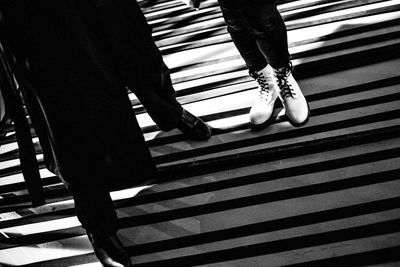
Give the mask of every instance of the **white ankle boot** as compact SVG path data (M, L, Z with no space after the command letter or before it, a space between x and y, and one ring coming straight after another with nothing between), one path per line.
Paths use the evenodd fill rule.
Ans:
M277 69L269 67L274 76L273 83L278 92L279 97L285 109L286 115L290 123L294 126L300 126L304 124L308 121L309 115L310 113L308 104L298 84L291 73L292 67L290 64L290 66Z
M257 72L251 74L252 77L256 79L259 85L259 95L252 107L250 111L250 116L249 120L252 127L255 128L259 128L268 126L272 122L273 116L273 112L274 104L278 96L277 90L275 89L273 81L274 77L272 73L270 68L268 66Z

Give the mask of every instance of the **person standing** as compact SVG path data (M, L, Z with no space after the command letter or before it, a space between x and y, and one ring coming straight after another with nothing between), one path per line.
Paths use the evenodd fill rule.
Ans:
M135 0L8 0L0 2L1 37L14 55L17 81L39 102L40 111L46 121L39 123L40 117L32 113L32 121L43 149L45 165L61 178L74 197L76 214L88 236L97 257L104 266L131 266L130 259L117 236L118 220L109 192L117 184L135 185L157 178L158 174L137 121L127 94L126 87L133 90L157 125L163 130L180 129L187 138L206 141L212 133L203 121L182 108L175 98L169 72L151 35L151 30Z
M283 20L277 8L275 0L218 0L228 30L235 45L245 62L251 76L258 82L259 88L259 94L250 111L249 118L250 124L253 128L258 129L268 126L273 121L273 110L276 99L280 99L285 109L286 115L290 123L295 126L300 126L306 123L309 117L310 113L308 104L298 84L292 74L292 66L288 49L287 34L287 30Z

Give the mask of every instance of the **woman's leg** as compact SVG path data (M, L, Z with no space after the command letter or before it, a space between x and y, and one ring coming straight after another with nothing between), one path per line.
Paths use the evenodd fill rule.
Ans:
M250 32L248 26L245 21L245 17L244 17L241 9L236 9L231 7L225 3L226 1L219 0L219 1L224 19L227 26L227 29L231 36L232 40L246 64L250 72L259 71L267 65L267 62L260 50L257 44L257 41L254 37Z
M256 41L259 50L273 68L285 67L289 65L289 56L287 34L287 30L284 22L276 6L275 1L267 1L261 5L247 7L242 9L243 18L252 36Z
M252 35L255 39L260 50L267 60L270 66L262 75L267 77L268 88L273 88L272 92L277 92L280 99L284 107L288 119L290 123L295 126L300 126L306 123L309 117L309 108L306 100L298 84L292 74L292 67L288 48L287 29L274 1L264 3L264 4L243 9L243 15Z
M250 126L255 129L262 129L269 125L273 120L273 115L274 103L278 96L275 91L271 90L271 81L267 66L268 64L267 58L260 48L258 37L246 17L251 15L253 8L249 3L238 6L240 4L229 2L232 0L219 0L224 18L229 32L235 45L245 62L249 70L250 75L259 83L259 93L250 110L249 118ZM261 23L261 18L252 18L251 22L260 21L258 24L262 24Z

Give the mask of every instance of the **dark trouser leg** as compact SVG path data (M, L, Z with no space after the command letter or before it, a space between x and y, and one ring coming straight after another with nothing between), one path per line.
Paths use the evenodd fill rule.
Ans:
M133 91L144 106L152 118L161 129L168 130L175 128L178 124L182 113L182 109L180 104L175 99L169 70L163 61L161 54L152 37L150 28L140 8L135 0L103 0L98 7L100 19L102 21L106 39L108 40L116 62L122 77L129 89Z
M251 32L257 42L258 47L265 57L270 65L275 68L286 66L289 64L289 55L287 39L287 32L286 27L282 18L274 3L269 3L269 2L262 5L249 8L243 10L243 15L249 26Z
M71 190L75 204L75 209L79 220L84 228L90 232L108 234L114 234L118 230L117 217L109 192L103 187L97 185L99 184L92 184L90 188L86 188L89 186L79 186L76 188L72 187Z
M231 36L232 40L245 62L247 67L251 71L258 71L265 67L268 63L267 62L257 45L256 39L251 34L244 19L243 15L241 10L231 8L224 5L223 1L219 0L223 16L225 21L227 25L227 29Z
M128 86L138 98L143 105L150 116L153 120L162 130L167 131L177 127L182 115L182 106L176 99L174 95L175 93L170 76L170 71L163 61L159 70L155 73L154 78L150 78L145 81L141 81L141 85L134 84Z
M105 186L99 181L90 184L85 181L82 183L75 182L70 188L74 198L75 204L75 208L78 218L85 229L86 229L89 240L99 261L105 266L116 266L118 265L110 265L110 262L117 262L119 266L131 266L130 257L116 234L118 227L118 223L116 213L109 193ZM91 176L91 180L96 180L96 178L103 181L102 177Z
M230 33L234 42L250 69L262 60L257 61L256 57L261 57L267 61L272 67L277 68L288 65L289 61L289 54L287 40L287 34L286 27L274 1L254 6L247 6L236 10L231 8L221 7Z

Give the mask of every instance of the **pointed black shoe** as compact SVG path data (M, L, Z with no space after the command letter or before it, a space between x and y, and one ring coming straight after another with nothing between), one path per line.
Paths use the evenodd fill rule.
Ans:
M209 139L211 135L211 131L209 127L200 119L194 115L184 109L183 110L182 115L177 127L186 137L192 140L196 140L203 141Z
M129 256L125 250L122 244L115 233L110 235L102 233L97 233L95 234L91 232L87 231L87 234L97 257L104 267L131 267L132 265Z

